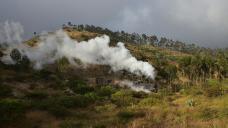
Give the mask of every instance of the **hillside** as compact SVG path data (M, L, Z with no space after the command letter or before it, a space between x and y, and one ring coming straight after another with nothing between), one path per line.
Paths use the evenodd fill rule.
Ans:
M227 54L220 52L214 54L216 55L207 54L208 50L202 51L198 53L184 52L181 51L149 44L137 44L127 40L122 42L133 56L139 60L147 62L155 67L157 76L152 80L144 76L139 76L124 70L115 72L111 70L111 66L91 64L84 66L81 60L75 60L78 66L72 66L67 58L63 58L56 61L52 64L45 65L43 69L39 70L33 69L28 62L20 61L14 65L7 65L0 61L0 127L9 128L81 128L117 128L142 128L186 128L190 127L201 128L215 127L222 128L228 127L228 80L227 76L228 72L227 58ZM99 32L82 30L78 30L71 27L63 27L64 31L73 39L79 41L87 41L103 34ZM140 85L149 85L154 86L150 93L141 91L137 92L126 86L117 85L116 83L127 82L123 80L127 80ZM36 47L40 40L38 34L33 38L23 43ZM110 33L103 33L110 36L111 40L111 46L116 46L116 37L111 36ZM10 54L12 58L16 58L21 55Z

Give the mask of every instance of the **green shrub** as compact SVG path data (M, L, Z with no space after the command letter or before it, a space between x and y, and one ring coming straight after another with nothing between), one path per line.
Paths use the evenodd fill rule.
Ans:
M93 88L86 85L85 82L77 80L73 80L69 81L65 84L76 93L79 94L84 94L90 92L94 90Z
M98 96L103 97L111 97L111 96L115 91L115 89L111 86L103 86L97 90L97 92Z
M10 99L3 99L5 100L0 100L0 124L2 123L6 123L14 121L22 117L23 117L23 115L26 109L26 105L18 100Z
M112 94L111 99L116 105L121 106L125 106L129 105L134 104L136 103L136 99L133 98L133 94L132 91L126 90L122 90L118 91L116 93Z
M84 97L88 99L87 100L91 103L95 102L95 101L100 99L100 97L94 92L89 92L91 93L87 93L83 96L86 96Z
M12 91L11 87L10 87L6 85L0 85L0 97L7 97L12 95Z

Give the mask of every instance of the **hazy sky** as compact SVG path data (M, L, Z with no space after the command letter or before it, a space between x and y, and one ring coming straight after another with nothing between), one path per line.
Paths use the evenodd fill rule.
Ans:
M197 43L204 46L217 47L228 47L228 0L0 0L0 22L7 20L20 22L24 27L27 35L31 35L34 31L39 32L43 30L51 31L52 30L60 27L61 25L70 21L75 24L92 24L104 27L107 27L113 30L124 30L130 32L153 34L187 42Z

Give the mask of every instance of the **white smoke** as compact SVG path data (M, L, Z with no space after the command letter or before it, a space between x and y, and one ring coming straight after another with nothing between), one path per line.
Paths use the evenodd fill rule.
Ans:
M140 91L147 93L151 93L151 90L140 84L137 84L131 81L127 80L122 80L124 81L120 81L115 84L119 85L121 87L127 87L137 92L141 92Z
M3 23L0 23L0 45L6 45L6 44L11 46L22 42L22 38L21 38L24 33L24 31L23 27L20 23L16 22L9 22L7 21Z
M34 65L34 68L41 69L43 65L50 64L54 63L55 61L64 57L68 58L68 59L71 64L75 64L74 59L79 59L85 64L109 65L113 71L126 70L137 75L143 75L154 80L155 76L154 69L148 62L139 61L134 57L130 53L128 49L126 49L123 43L119 42L116 47L110 47L109 45L110 41L109 37L105 35L101 37L97 37L88 41L77 42L77 41L71 39L63 30L59 30L51 34L44 34L40 36L40 42L36 46L32 47L27 46L27 45L22 43L18 43L22 39L18 37L20 37L22 32L21 27L22 28L20 24L10 23L7 22L6 25L2 31L3 33L6 32L7 38L0 37L0 42L3 39L4 42L8 43L9 48L7 49L12 49L11 45L13 42L16 47L22 54L27 56ZM1 59L4 63L9 63L10 59L9 54L8 54ZM8 31L13 34L12 39L9 37L11 37Z

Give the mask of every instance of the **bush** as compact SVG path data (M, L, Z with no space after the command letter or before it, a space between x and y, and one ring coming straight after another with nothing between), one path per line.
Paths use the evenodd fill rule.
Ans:
M136 101L133 97L133 95L132 91L126 90L122 90L117 92L113 94L112 93L111 99L116 105L121 106L125 106L130 105L136 103Z
M86 96L84 97L88 99L87 100L91 103L95 102L95 101L100 99L100 97L94 92L89 92L91 93L87 93L83 96Z
M6 85L0 85L0 97L7 97L12 95L12 91L11 87L10 87Z
M111 86L103 86L97 90L97 92L98 96L103 97L109 97L110 99L111 95L115 92L115 89Z
M19 101L20 100L8 99L3 99L5 100L0 100L0 124L2 123L6 123L14 121L22 117L23 117L23 115L26 109L26 105Z
M73 80L66 83L66 85L72 90L76 93L80 94L84 94L90 92L94 90L93 88L88 86L82 81L77 80Z

